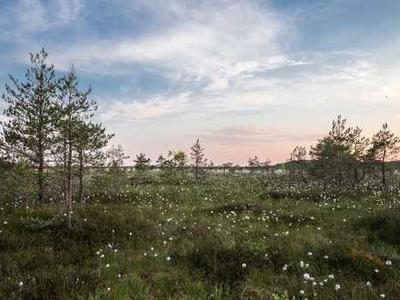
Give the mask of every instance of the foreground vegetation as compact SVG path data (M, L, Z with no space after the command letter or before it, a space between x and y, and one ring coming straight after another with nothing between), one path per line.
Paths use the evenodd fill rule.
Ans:
M127 188L110 202L98 193L92 196L86 206L77 206L73 214L73 228L67 229L59 204L30 207L18 202L3 204L0 211L0 299L7 299L285 299L398 299L400 295L400 234L399 193L367 192L324 192L320 187L300 184L287 184L277 179L261 175L213 176L199 184L188 183L154 183Z

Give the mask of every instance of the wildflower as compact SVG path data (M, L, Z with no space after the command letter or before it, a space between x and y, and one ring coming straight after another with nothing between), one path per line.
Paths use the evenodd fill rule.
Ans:
M380 294L381 299L382 298L385 298L386 296L386 295L382 293L383 294Z
M390 260L386 260L385 264L388 266L391 266L392 264L392 262Z
M110 264L106 264L106 267L109 268L110 266Z
M336 292L337 291L341 288L339 284L336 284L335 287Z
M300 291L300 295L304 295L305 294L304 290L301 289Z
M368 287L371 287L371 282L369 281L367 281L366 284Z
M18 283L19 287L22 287L24 283L21 281Z
M303 277L305 280L309 280L310 279L310 275L308 273L304 273L303 276Z
M247 266L247 264L246 263L242 263L242 268L246 268Z
M171 257L169 256L165 258L167 259L165 260L170 261L171 259Z

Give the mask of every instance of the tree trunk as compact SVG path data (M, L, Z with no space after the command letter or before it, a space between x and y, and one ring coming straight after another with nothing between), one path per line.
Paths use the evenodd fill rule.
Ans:
M80 148L79 153L79 182L78 197L78 201L83 204L85 204L85 200L83 196L83 183L84 169L83 156L83 152Z
M67 203L67 182L66 178L67 170L67 142L65 137L64 135L63 143L63 147L62 152L63 150L63 174L62 172L63 178L63 197L64 203Z
M69 133L68 153L67 164L66 185L66 200L67 200L66 204L67 220L68 228L72 228L72 148L71 133Z
M384 189L386 185L386 178L385 163L385 158L383 158L381 166L382 178L382 188Z
M38 172L38 201L39 203L43 203L44 197L44 160L42 155L41 155L39 163Z

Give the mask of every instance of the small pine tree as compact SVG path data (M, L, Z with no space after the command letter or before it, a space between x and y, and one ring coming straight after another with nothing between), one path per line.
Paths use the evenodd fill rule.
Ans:
M159 156L156 162L156 166L161 169L165 167L166 165L167 160L162 154L160 155Z
M205 163L204 154L205 156L204 149L200 144L199 140L198 138L196 142L191 148L191 152L190 154L194 169L195 177L196 181L198 180L199 176L199 170L201 166Z
M296 146L291 153L290 156L289 160L290 166L295 173L300 173L301 178L304 182L304 163L306 159L307 155L307 152L306 147L302 146Z
M78 199L83 205L85 202L83 195L84 188L84 184L83 180L84 176L84 171L86 167L97 166L103 165L106 159L106 154L102 150L102 148L106 147L109 141L114 135L106 133L106 129L99 123L92 123L80 122L77 127L77 133L75 143L77 160L78 162L78 176L79 180L78 195Z
M135 167L138 171L143 171L147 170L150 166L151 160L150 158L145 155L147 154L141 153L137 155L135 161L134 159Z
M387 161L395 157L399 153L400 149L400 139L396 136L388 129L388 125L385 123L380 131L373 135L372 140L372 146L369 151L371 156L380 163L381 168L382 184L382 188L385 188L386 184L386 170L385 166Z

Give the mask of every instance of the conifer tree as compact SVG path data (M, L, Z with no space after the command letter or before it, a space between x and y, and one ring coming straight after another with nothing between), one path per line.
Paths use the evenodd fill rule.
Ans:
M58 131L58 137L62 144L63 169L65 200L65 210L67 215L68 225L70 228L72 225L72 186L74 158L74 153L76 149L75 145L77 145L78 131L81 127L79 126L81 122L85 122L94 115L93 114L97 108L96 103L88 98L91 92L90 88L83 92L79 90L79 84L74 70L72 67L71 70L63 77L59 80L58 89L58 105L57 110L58 116L56 124L56 127Z
M140 171L144 171L148 169L150 166L151 159L148 157L143 153L139 153L141 154L136 155L136 159L134 160L135 166L136 169Z
M78 162L78 177L79 181L78 192L78 199L80 203L85 204L83 195L84 185L84 180L83 182L85 168L95 166L103 165L106 159L106 154L101 150L108 145L109 140L115 135L106 133L106 129L99 123L92 123L80 122L77 127L77 133L75 143L77 160Z
M205 156L204 149L200 144L199 139L197 139L196 143L191 147L191 151L190 154L194 168L195 178L197 182L199 175L199 170L201 166L205 163L204 154Z
M388 129L388 125L385 123L380 131L373 135L372 140L372 146L369 151L371 156L375 158L379 162L381 170L382 184L382 188L385 188L386 184L386 170L385 166L388 160L394 158L399 153L400 149L400 139L396 136Z
M49 156L50 151L54 142L54 121L56 114L56 110L55 101L57 89L57 80L53 65L48 63L47 59L48 53L43 49L36 54L30 54L30 61L31 65L28 69L25 75L24 81L20 81L12 76L10 76L11 84L6 84L6 92L3 96L3 100L6 102L7 106L3 113L10 119L5 122L3 129L6 143L9 145L14 157L25 160L36 169L38 193L37 198L38 202L44 202L45 193L45 182L44 169Z

